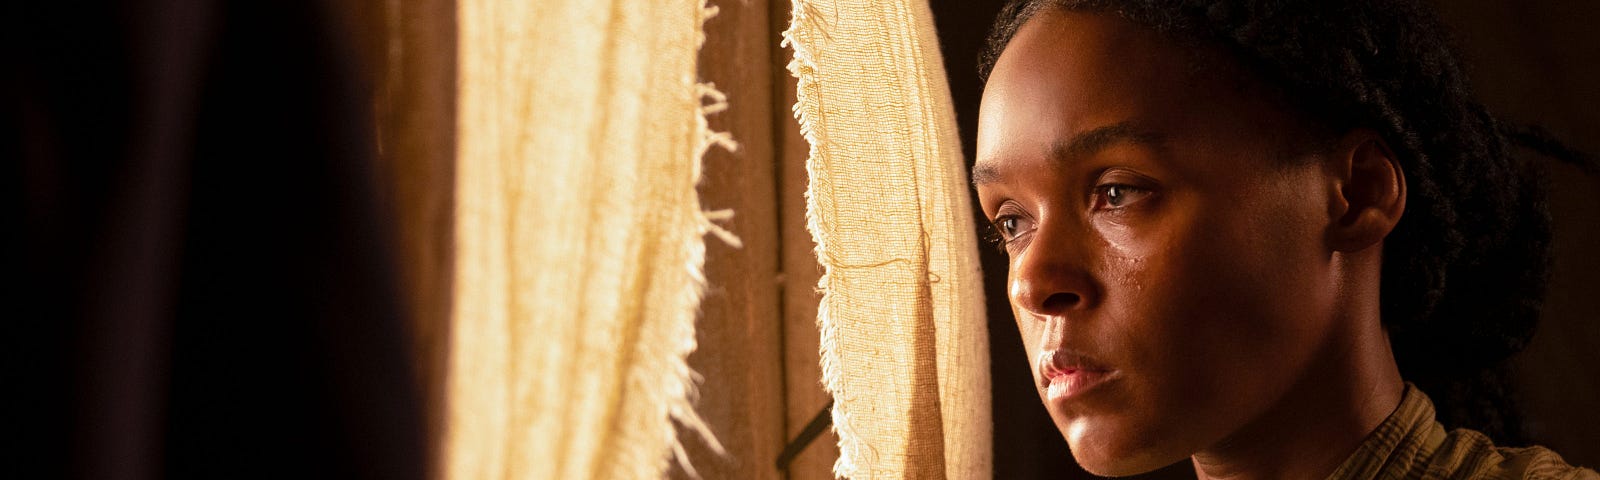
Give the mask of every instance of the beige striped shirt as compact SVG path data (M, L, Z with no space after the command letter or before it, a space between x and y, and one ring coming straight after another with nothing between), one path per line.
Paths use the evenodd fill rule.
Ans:
M1363 441L1355 453L1328 478L1335 479L1565 479L1600 480L1600 475L1593 470L1571 466L1557 454L1543 447L1509 448L1495 447L1486 436L1473 430L1459 429L1447 432L1436 419L1432 403L1419 389L1408 383L1399 407Z

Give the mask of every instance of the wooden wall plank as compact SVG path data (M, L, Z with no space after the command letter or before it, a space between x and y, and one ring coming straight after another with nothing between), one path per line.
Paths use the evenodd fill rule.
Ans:
M721 13L706 22L706 40L700 56L701 80L712 82L728 96L729 110L708 117L712 129L731 132L740 147L736 153L714 149L706 156L701 195L702 206L709 210L732 209L736 215L723 225L740 238L744 247L736 249L708 236L706 270L709 284L697 329L699 348L689 359L690 366L703 376L697 408L730 455L720 458L688 434L680 432L698 472L706 479L782 479L773 462L783 445L783 366L782 362L776 183L772 135L772 95L771 58L767 2L758 0L714 1ZM674 471L672 477L685 478L682 471Z

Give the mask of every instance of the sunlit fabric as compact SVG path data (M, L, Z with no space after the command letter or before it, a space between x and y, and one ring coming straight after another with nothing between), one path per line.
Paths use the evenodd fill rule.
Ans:
M647 2L595 2L583 0L463 0L459 1L459 88L453 325L448 373L444 473L450 479L660 479L678 445L672 420L704 431L688 400L693 383L684 357L695 348L694 322L703 288L704 236L714 228L701 209L696 191L702 151L726 139L706 132L702 103L719 104L713 90L696 82L696 58L706 11L702 0L655 0Z
M863 1L797 0L786 39L796 53L790 69L798 79L798 102L794 109L810 146L808 220L825 273L819 285L825 295L819 309L824 384L837 399L832 414L842 450L834 473L850 478L935 478L980 479L992 476L989 366L983 298L966 177L950 98L930 12L924 0Z

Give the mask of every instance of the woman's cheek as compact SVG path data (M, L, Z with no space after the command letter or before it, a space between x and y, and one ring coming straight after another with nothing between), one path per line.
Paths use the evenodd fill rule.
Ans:
M1102 244L1105 279L1119 285L1143 286L1145 282L1140 278L1149 267L1151 259L1166 250L1167 226L1149 217L1135 218L1130 214L1120 218L1108 216L1094 219L1091 223L1095 232Z

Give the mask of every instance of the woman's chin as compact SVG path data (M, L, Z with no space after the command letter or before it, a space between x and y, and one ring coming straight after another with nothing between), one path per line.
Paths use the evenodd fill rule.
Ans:
M1075 460L1080 467L1092 474L1105 477L1121 477L1141 474L1159 469L1188 458L1188 454L1170 451L1155 443L1156 435L1128 435L1109 425L1097 425L1092 421L1081 419L1069 424L1064 433Z

